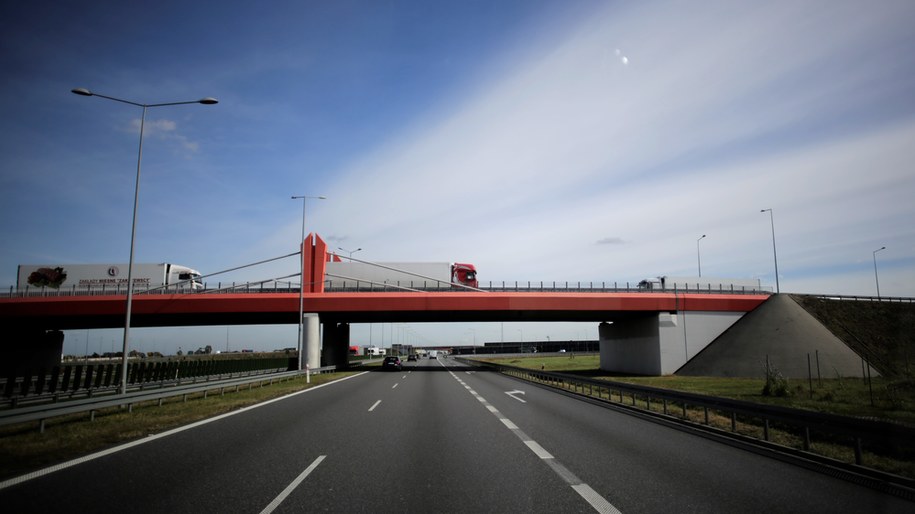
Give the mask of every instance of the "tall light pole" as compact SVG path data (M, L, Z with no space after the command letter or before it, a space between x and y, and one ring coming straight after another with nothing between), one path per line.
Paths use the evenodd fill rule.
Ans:
M304 244L306 204L308 199L315 199L326 200L325 196L292 196L291 199L296 200L301 199L303 207L302 212L302 228L300 242L300 283L299 306L298 333L297 347L298 355L297 371L301 371L303 354L306 360L306 383L310 383L310 370L307 363L307 347L304 346L303 339L304 295Z
M873 252L873 257L875 277L877 295L878 301L880 298L879 280L878 276L877 269L876 253L883 250L887 248L884 246L874 251Z
M699 277L701 277L701 256L699 246L699 241L700 241L706 237L707 236L703 234L702 236L697 239L697 255L698 267Z
M126 305L125 326L123 335L121 380L120 393L126 395L127 389L128 355L133 289L133 271L135 242L142 154L143 137L146 113L148 108L177 105L192 104L199 104L210 105L219 103L217 99L210 97L205 97L199 100L150 104L145 104L121 99L92 92L85 88L76 88L71 90L72 93L83 96L94 96L142 108L135 188L130 247L127 282Z
M358 248L355 250L353 250L351 251L341 247L338 247L338 249L348 253L349 254L349 258L351 259L353 254L357 252L362 250L362 248Z
M779 280L777 262L776 241L775 237L774 220L773 212L771 208L763 209L759 212L769 212L770 216L771 229L772 233L773 251L775 268L776 288L776 293L780 293Z

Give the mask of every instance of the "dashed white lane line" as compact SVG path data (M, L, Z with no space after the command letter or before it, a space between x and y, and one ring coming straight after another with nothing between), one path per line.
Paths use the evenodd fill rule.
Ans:
M395 383L392 387L392 389L396 388L399 384L400 383Z
M510 420L506 418L500 418L500 420L505 426L511 430L518 430L518 427Z
M321 455L280 493L269 505L262 510L260 514L268 514L272 512L282 503L301 482L325 459L326 455Z
M539 458L545 462L553 471L598 512L602 514L622 514L619 510L602 496L581 480L538 443L530 438L516 425L512 421L505 417L494 407L453 372L449 370L450 374L475 397L509 429L522 440L527 447Z
M599 494L586 484L582 483L571 487L594 508L596 511L602 514L622 514L619 510Z
M535 441L531 440L526 440L522 441L541 459L553 459L554 457Z
M368 410L368 412L372 412L381 402L381 400L377 400Z

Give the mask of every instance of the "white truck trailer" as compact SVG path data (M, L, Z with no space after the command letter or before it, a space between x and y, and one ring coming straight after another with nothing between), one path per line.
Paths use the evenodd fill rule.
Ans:
M50 288L60 290L68 290L100 292L126 293L128 264L23 264L18 266L18 277L17 290L24 291L35 289ZM141 291L160 288L167 290L194 290L203 288L198 271L187 267L169 263L149 264L139 264L135 263L132 276L134 291Z
M403 288L424 290L429 289L452 289L452 283L465 285L474 288L478 287L475 267L471 264L440 262L403 262L381 263L328 261L326 265L325 276L325 285L327 290L351 290L384 289L388 286L393 286L392 289Z

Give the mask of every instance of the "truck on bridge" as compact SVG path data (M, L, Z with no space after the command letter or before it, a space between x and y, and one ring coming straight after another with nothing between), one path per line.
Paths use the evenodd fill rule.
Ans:
M765 291L760 284L760 279L713 278L707 277L681 277L659 276L645 279L639 282L638 289L645 291L662 291L667 290L690 291L753 292Z
M478 287L475 265L466 263L430 262L408 262L374 263L352 259L352 262L342 262L339 256L329 253L325 271L325 290L359 290L384 289L388 286L392 286L396 289L440 290L463 286L474 288Z
M128 269L128 264L20 264L18 268L17 290L22 291L33 289L51 288L61 290L126 292ZM146 290L160 288L178 290L196 290L204 287L200 280L201 274L196 270L183 266L169 263L147 264L134 263L132 278L134 290Z

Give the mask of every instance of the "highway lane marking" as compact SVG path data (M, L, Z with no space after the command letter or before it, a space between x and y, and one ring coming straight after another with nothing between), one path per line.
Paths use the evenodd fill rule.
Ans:
M510 420L506 418L499 418L500 420L505 426L511 430L518 430L519 428Z
M285 500L294 489L299 486L304 479L326 458L326 455L321 455L280 493L275 499L262 510L260 514L269 514L278 507L280 503Z
M582 483L571 487L601 514L622 514L619 510L599 494L586 484Z
M302 394L349 380L368 373L368 370L360 373L298 391L237 410L153 435L85 456L0 482L0 490L74 466L100 458L124 450L203 425L277 402Z
M567 484L596 511L602 514L622 514L619 510L587 484L580 479L537 442L531 438L510 420L502 415L498 409L493 406L454 373L449 370L450 374L473 395L510 430L539 458L545 463ZM504 392L515 399L526 403L525 401L512 395L511 393L524 393L520 391Z
M395 383L392 387L392 389L396 388L399 384L400 383Z
M538 443L536 441L528 439L523 441L534 453L536 455L541 459L554 459L554 457Z
M519 394L524 395L525 393L524 391L516 390L512 391L506 391L505 394L516 400L517 400L522 403L526 403L526 400L524 400L514 395Z
M381 400L377 400L368 410L368 412L372 412L381 402Z

